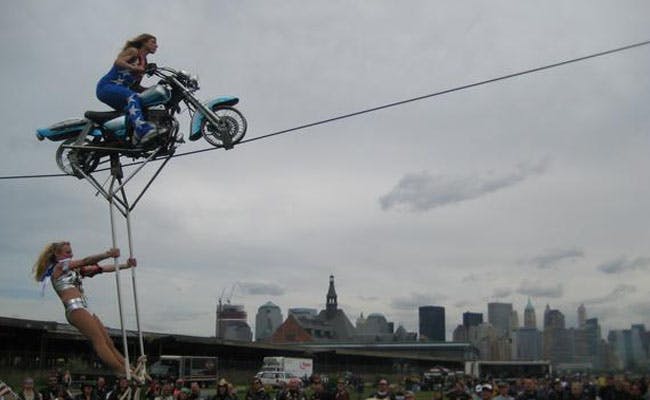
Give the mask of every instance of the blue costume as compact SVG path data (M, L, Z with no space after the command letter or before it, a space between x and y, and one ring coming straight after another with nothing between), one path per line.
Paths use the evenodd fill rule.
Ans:
M152 130L155 130L155 126L144 119L140 97L136 91L131 89L139 85L142 76L131 70L113 65L109 72L100 79L97 85L96 92L98 99L118 111L126 111L128 120L134 125L136 135L141 138ZM140 61L145 62L142 58Z

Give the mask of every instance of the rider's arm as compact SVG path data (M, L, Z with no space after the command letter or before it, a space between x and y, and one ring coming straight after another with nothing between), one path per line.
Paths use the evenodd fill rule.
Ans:
M116 66L130 70L136 72L144 72L144 66L140 66L133 62L134 59L137 59L138 55L138 50L133 47L129 47L121 52L116 59L114 63Z

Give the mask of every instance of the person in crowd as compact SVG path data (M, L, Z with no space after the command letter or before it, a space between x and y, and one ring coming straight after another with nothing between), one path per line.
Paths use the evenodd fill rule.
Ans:
M166 382L162 384L161 388L160 395L154 398L156 399L153 400L174 400L172 383Z
M532 378L528 377L523 379L523 391L515 398L518 400L544 400L545 396L538 390L536 381Z
M46 387L41 389L40 393L42 400L55 400L59 391L59 382L58 378L56 374L53 373L48 376L48 383Z
M311 392L308 400L332 400L332 396L325 388L323 382L319 380L311 384Z
M189 400L190 394L191 396L191 392L190 388L184 387L182 387L178 393L176 399L179 400Z
M104 377L103 376L99 376L96 380L96 384L94 390L96 396L98 400L107 400L107 397L109 390L108 386Z
M593 399L584 391L584 386L582 382L577 380L570 383L570 389L566 397L567 400L589 400Z
M508 394L510 389L509 385L506 381L502 381L497 384L497 396L494 397L494 400L514 400L514 398Z
M204 396L202 396L201 389L198 383L199 382L192 382L190 385L190 391L189 400L205 400Z
M60 384L66 388L68 390L70 390L72 386L72 376L69 370L65 370L61 377L60 382Z
M159 381L155 380L152 380L148 386L144 394L145 399L148 400L155 400L161 394L161 390L162 386Z
M334 400L350 400L350 395L347 389L345 381L343 378L339 378L337 381L336 387L334 395Z
M605 384L599 390L599 396L601 400L616 400L623 399L623 394L620 382L620 380L617 380L614 375L609 374L605 379Z
M75 395L75 400L98 400L94 392L94 388L92 384L88 382L83 382L81 386L81 393L79 393L76 397Z
M126 377L122 377L118 379L118 380L115 388L109 392L107 396L107 400L133 400L133 396L134 392L130 390L129 382Z
M237 390L235 386L230 382L228 382L228 393L230 396L232 400L238 400Z
M175 382L173 393L174 398L178 398L179 394L184 387L185 387L185 383L184 379L180 378L177 378Z
M223 379L218 380L215 397L214 395L211 400L232 400L232 399L229 393L228 383L229 383L227 380L222 378Z
M493 398L493 394L494 394L492 385L488 383L486 383L481 385L480 384L481 388L479 395L479 399L482 400L492 400Z
M383 378L378 381L377 386L377 390L372 394L371 398L381 400L395 400L394 394L390 391L388 379Z
M270 396L266 391L262 382L260 378L255 377L251 380L250 389L246 392L245 396L245 400L270 400Z
M158 46L156 36L145 33L127 41L122 50L117 57L108 73L99 80L96 89L96 94L98 99L116 110L126 112L127 118L134 129L133 144L145 143L159 134L155 125L145 119L142 109L142 103L139 93L144 90L140 84L145 72L145 68L147 64L147 55L156 53Z
M30 377L23 378L21 390L17 393L20 400L42 400L42 394L35 391L34 388L34 380Z
M648 397L644 397L643 389L643 385L641 381L635 381L631 383L629 391L629 397L627 397L631 400L643 400Z
M564 400L567 394L566 393L565 388L561 379L557 378L553 380L551 386L547 392L547 400Z
M276 396L276 400L307 400L303 392L300 387L301 383L300 379L296 378L291 378L287 384L286 388L282 391ZM252 400L247 398L246 400ZM261 381L258 383L261 384Z
M452 390L448 391L445 395L447 399L452 400L471 400L472 396L469 394L464 382L461 380L456 381Z
M126 374L124 358L115 347L100 319L94 314L89 311L88 305L82 285L82 278L91 277L102 273L115 271L115 265L97 265L101 261L113 257L119 257L120 253L119 249L114 248L102 253L80 259L74 259L70 242L64 241L49 243L40 254L33 268L34 276L36 280L45 284L49 278L54 289L64 305L66 318L70 324L76 327L84 336L90 340L96 353L104 363L120 375ZM118 265L119 269L136 267L136 260L131 258L126 264Z

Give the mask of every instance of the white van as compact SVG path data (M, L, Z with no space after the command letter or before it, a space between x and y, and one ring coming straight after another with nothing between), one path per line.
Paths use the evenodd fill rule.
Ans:
M289 382L290 379L295 378L299 378L294 375L290 373L279 371L274 372L272 371L267 371L256 374L256 376L261 380L262 384L266 386L279 387Z

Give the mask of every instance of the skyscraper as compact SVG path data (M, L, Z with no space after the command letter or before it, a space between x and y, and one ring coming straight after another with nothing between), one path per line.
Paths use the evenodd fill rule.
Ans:
M524 312L524 327L527 328L536 328L536 317L535 310L531 302L530 298L529 297L527 305Z
M496 329L498 337L510 337L512 312L513 310L512 303L502 303L494 302L492 303L488 303L488 322Z
M278 306L271 302L267 302L267 303L259 307L256 317L255 332L255 341L261 341L265 339L270 338L277 328L282 324L283 320L282 312Z
M463 326L467 328L471 326L477 326L483 323L483 314L481 313L468 312L470 311L463 313L462 317L463 319Z
M584 328L586 321L587 318L586 311L584 304L580 304L580 305L577 310L578 320L578 327L580 328Z
M445 308L438 306L421 306L419 309L419 331L420 337L432 341L445 341Z

